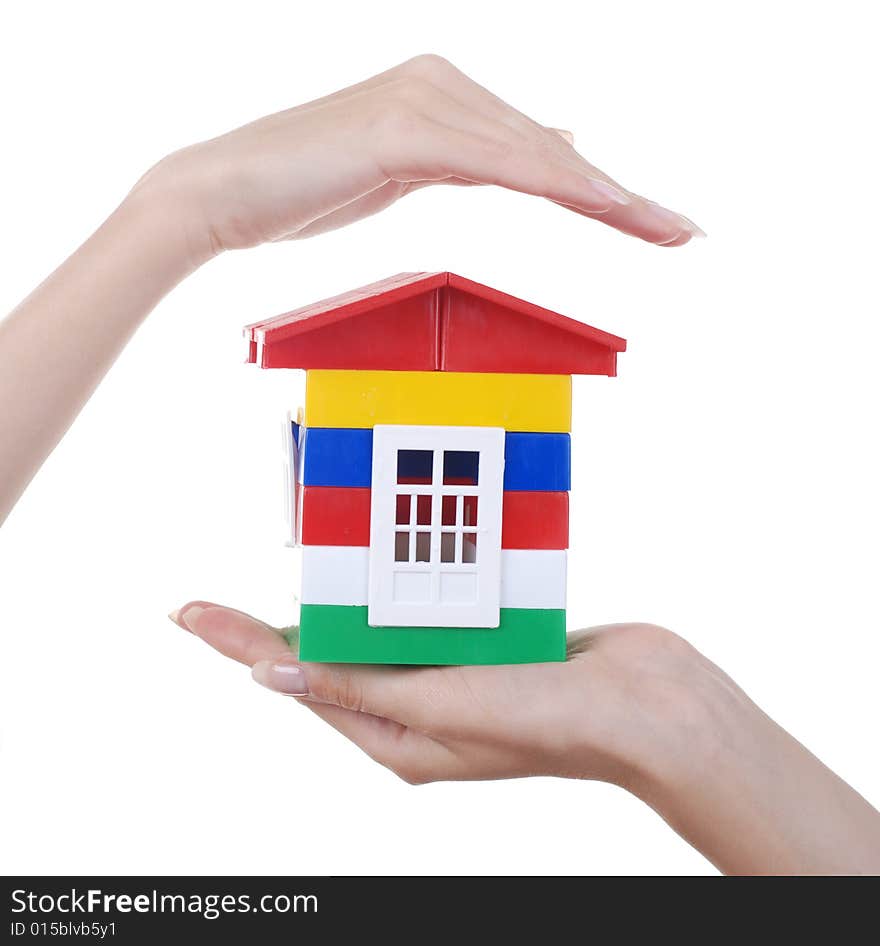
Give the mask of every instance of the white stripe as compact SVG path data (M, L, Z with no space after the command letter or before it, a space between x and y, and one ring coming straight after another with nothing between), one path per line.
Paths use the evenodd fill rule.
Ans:
M566 605L567 550L501 550L501 608L555 608L564 609Z
M363 606L368 604L369 549L365 547L341 546L303 546L301 599L304 604L317 604ZM501 595L500 604L501 608L564 609L566 605L566 582L567 552L563 550L501 550Z
M366 605L368 601L369 548L350 546L303 546L301 600L305 604Z

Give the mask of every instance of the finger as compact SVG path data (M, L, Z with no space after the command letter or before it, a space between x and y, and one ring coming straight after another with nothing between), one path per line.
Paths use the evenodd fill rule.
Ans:
M288 654L259 662L253 669L254 680L273 690L314 702L338 706L344 709L386 718L428 734L435 735L459 724L461 715L468 710L467 700L455 690L456 668L445 668L363 665L299 662L294 655Z
M706 237L705 232L690 219L657 203L624 188L613 178L589 162L572 147L566 146L567 152L566 157L591 178L604 182L627 194L630 199L627 203L620 202L618 206L611 207L608 212L602 214L600 222L626 233L659 245L682 245L691 239ZM596 216L589 211L585 212L576 207L567 207L588 216Z
M416 57L386 74L388 83L403 75L411 81L424 82L442 92L445 100L451 101L468 111L501 124L530 141L552 149L555 142L560 158L589 177L609 184L632 197L637 196L627 191L615 180L591 164L572 147L574 139L573 133L569 130L546 126L520 111L441 57L433 55ZM445 120L444 116L435 116Z
M572 147L573 135L570 131L545 127L511 106L439 56L419 57L402 65L399 70L427 81L440 89L455 102L488 118L492 118L523 135L531 142L538 143L556 153L557 159L590 178L602 182L631 198L629 202L617 201L622 207L611 207L609 212L602 215L601 222L627 233L657 244L671 246L683 245L693 237L704 237L705 233L689 219L626 190L615 180L591 164ZM568 207L591 216L595 212L576 203Z
M632 201L629 206L612 208L600 216L573 206L562 204L567 209L595 219L622 232L654 244L664 246L679 246L688 243L691 239L705 237L705 233L696 224L679 214L632 194Z
M671 239L659 241L656 241L656 245L663 247L667 247L671 248L681 246L687 244L692 240L702 238L704 235L702 231L698 233L691 231L681 231L678 235Z
M517 753L512 754L505 746L482 743L469 747L445 743L389 720L332 706L301 700L302 704L360 748L375 761L386 767L412 785L438 781L510 778L531 773Z
M181 627L197 636L223 655L249 666L263 660L272 660L286 654L290 655L291 647L288 641L290 634L274 628L243 612L204 601L192 601L168 616Z
M411 784L417 784L449 777L452 752L427 736L391 720L335 706L307 701L300 701L312 712L356 745L371 758Z
M448 124L420 115L405 148L384 138L383 144L388 150L378 158L384 172L390 179L405 182L430 180L438 181L453 177L480 184L495 185L549 199L589 213L600 214L617 205L630 203L631 198L613 186L593 178L554 155L543 152L524 143L515 144L508 138L493 131L483 134L470 130L465 123Z
M605 223L654 243L671 244L701 231L684 217L624 190L575 151L557 132L531 123L523 130L461 104L459 100L425 83L409 83L388 93L400 124L391 124L391 133L380 135L377 162L389 180L411 183L454 178L480 184L495 184L546 198L588 216L602 216ZM556 142L548 147L545 138Z
M491 164L480 173L478 164L477 179L470 178L474 184L494 184L545 197L565 208L593 218L620 231L658 245L679 246L705 234L693 221L650 200L625 190L606 174L592 165L566 144L564 153L549 152L505 135L489 124L478 125L470 120L457 126L476 135L478 147L498 148L502 153L501 157L490 156ZM451 177L445 180L466 181L475 166L471 164L450 165ZM552 195L568 185L579 194L573 199L560 199ZM453 110L443 110L448 121L456 121L458 117ZM459 151L454 158L465 157L465 151Z

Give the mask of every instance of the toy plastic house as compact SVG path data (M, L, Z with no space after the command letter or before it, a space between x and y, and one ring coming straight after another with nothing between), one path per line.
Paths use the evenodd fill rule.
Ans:
M306 369L306 410L284 427L289 460L289 513L292 539L303 548L299 657L305 661L425 664L496 664L564 660L572 374L616 375L616 353L625 350L625 340L450 273L413 273L401 275L248 327L249 361L265 368Z

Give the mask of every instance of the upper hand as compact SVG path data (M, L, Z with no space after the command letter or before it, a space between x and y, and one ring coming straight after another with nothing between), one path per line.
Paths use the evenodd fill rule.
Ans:
M318 100L261 119L229 133L171 154L143 177L133 193L164 194L174 213L181 214L189 245L201 261L223 250L254 246L264 242L307 237L346 225L383 209L407 193L432 184L475 185L493 184L542 197L650 242L674 247L704 234L692 221L630 192L585 160L573 147L570 133L543 126L505 103L438 56L417 57L361 83Z

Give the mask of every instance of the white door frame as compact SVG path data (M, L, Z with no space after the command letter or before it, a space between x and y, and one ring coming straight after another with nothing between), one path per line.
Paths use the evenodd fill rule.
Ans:
M502 428L389 425L376 425L373 436L368 624L375 626L498 627L500 622L501 542L504 454L504 432ZM478 452L479 460L477 485L443 483L444 451ZM433 451L431 483L398 483L397 462L399 450ZM443 496L456 496L455 525L442 523ZM430 522L416 523L416 496L430 497ZM430 536L428 561L416 561L416 532ZM464 497L477 496L475 526L464 525ZM410 497L409 523L397 523L397 497ZM395 561L398 534L408 536L408 561ZM441 556L442 535L454 536L454 561L441 561L452 553L448 540ZM422 543L418 555L427 554Z

